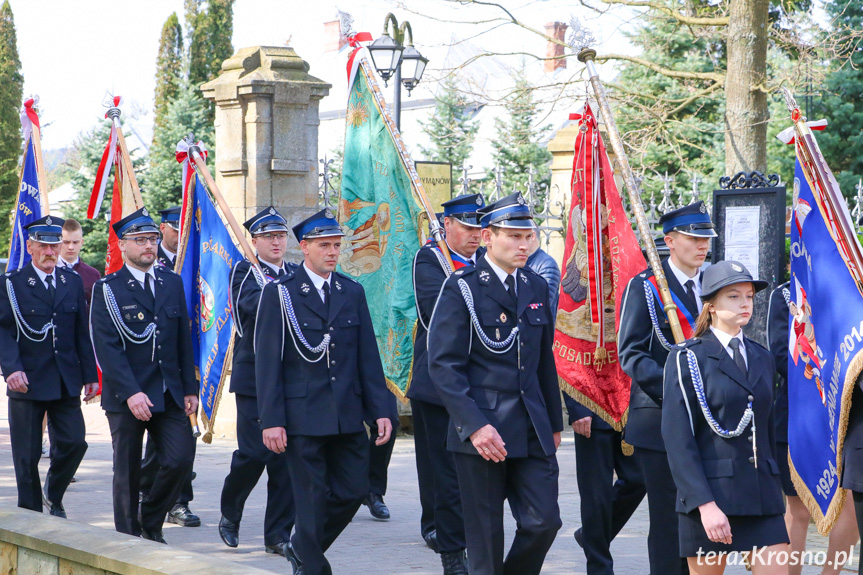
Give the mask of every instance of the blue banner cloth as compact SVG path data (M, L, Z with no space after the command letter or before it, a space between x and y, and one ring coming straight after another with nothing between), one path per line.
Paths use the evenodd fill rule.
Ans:
M243 258L215 207L208 192L196 177L186 194L186 215L178 258L180 262L179 272L183 281L187 307L192 323L191 330L196 365L200 375L200 403L205 422L210 432L226 374L226 363L233 340L233 324L229 294L231 272L235 264Z
M840 487L842 448L853 388L863 365L863 297L842 255L843 251L825 221L837 220L829 203L815 196L798 159L795 167L792 223L791 228L791 275L790 294L788 380L789 417L788 428L789 456L796 490L805 501L822 534L838 515L843 497Z
M27 143L22 168L22 174L17 205L15 211L9 256L6 271L9 272L23 267L29 263L31 258L26 249L27 232L23 228L30 223L42 217L42 210L40 200L40 192L37 174L35 147L32 137Z

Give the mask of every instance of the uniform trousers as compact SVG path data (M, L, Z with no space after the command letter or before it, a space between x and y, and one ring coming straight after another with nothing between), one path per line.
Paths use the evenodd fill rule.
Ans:
M450 418L444 407L418 400L411 400L416 450L416 457L421 503L425 514L425 500L431 499L431 528L436 530L439 550L443 553L462 551L466 548L464 519L454 455L446 449L446 441ZM420 519L424 537L428 533Z
M272 452L264 446L258 415L257 401L255 397L235 394L237 410L237 434L238 448L233 454L229 473L226 477L221 495L221 514L230 521L239 524L242 518L245 503L266 467L267 473L267 498L264 528L264 545L273 545L289 541L295 518L294 498L292 491L286 455Z
M576 474L581 504L581 515L583 548L587 562L587 575L613 575L613 561L610 549L611 542L622 529L640 504L646 493L644 483L637 463L633 457L624 455L621 447L622 433L610 429L592 429L590 438L575 433ZM616 472L617 480L613 479Z
M159 467L159 463L156 454L155 444L148 439L144 452L144 456L141 465L140 488L142 494L148 496L156 477ZM189 474L182 483L182 486L175 503L189 506L189 502L193 500L194 496L192 481L192 475L193 467L190 467ZM194 436L190 436L193 462L196 454L196 450L197 440Z
M546 555L561 525L558 497L559 468L555 455L546 456L532 428L528 443L528 457L509 458L499 463L488 461L477 455L454 452L465 522L470 528L466 530L467 553L470 575L536 575L540 573ZM504 560L504 500L508 500L517 528L511 548Z
M348 524L369 492L368 475L368 460L369 456L368 437L365 432L324 436L306 436L288 435L286 451L296 509L296 521L292 544L296 554L303 565L306 575L330 575L332 570L324 554Z
M680 558L678 516L676 509L677 491L665 452L640 448L635 448L634 456L639 465L645 485L648 499L648 507L650 524L648 538L648 550L651 575L673 575L689 573L688 565L685 558Z
M380 446L375 445L378 435L378 429L374 422L370 425L369 446L369 492L377 494L382 496L386 494L388 479L388 468L394 448L398 426L398 421L393 421L393 429L389 440L387 443Z
M115 528L119 532L139 536L142 528L150 532L160 531L166 515L176 501L184 480L190 472L193 460L192 441L185 439L191 436L191 425L184 411L174 401L170 394L165 392L165 412L153 413L149 421L138 420L129 412L106 412L112 437L114 456L113 499ZM138 504L140 485L141 459L144 430L148 433L156 451L159 467L148 497L140 503L141 520L138 519Z
M51 448L51 460L46 480L45 492L52 503L62 504L63 497L88 447L85 438L85 427L80 397L70 397L64 387L61 399L50 401L37 401L8 398L8 419L13 463L16 477L19 507L41 512L43 508L40 475L38 467L41 456L42 434L42 422L46 412L53 429Z

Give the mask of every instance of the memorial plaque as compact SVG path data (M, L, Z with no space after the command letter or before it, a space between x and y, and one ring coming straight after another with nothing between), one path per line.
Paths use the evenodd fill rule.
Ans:
M744 329L746 336L766 346L766 327L769 296L772 290L784 281L785 250L786 191L784 186L713 190L713 219L718 236L714 240L712 261L733 260L743 263L756 279L767 281L770 285L756 296L753 317Z

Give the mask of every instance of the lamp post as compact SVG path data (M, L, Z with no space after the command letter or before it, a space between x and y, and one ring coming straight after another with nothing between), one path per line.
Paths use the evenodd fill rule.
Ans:
M387 85L392 76L395 80L393 106L393 111L396 125L400 130L401 96L401 85L407 88L409 97L412 90L417 86L421 79L428 60L413 45L413 38L412 29L409 22L405 21L400 25L392 13L388 13L385 19L383 34L368 47L375 69ZM405 36L409 41L405 46Z

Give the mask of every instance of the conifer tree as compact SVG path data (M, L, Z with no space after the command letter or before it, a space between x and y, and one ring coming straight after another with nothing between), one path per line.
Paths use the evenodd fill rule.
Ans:
M175 100L180 92L184 76L184 66L183 31L176 13L172 13L163 25L157 61L153 145L157 146L162 132L165 128L166 117L169 104Z
M0 10L0 246L8 247L10 239L12 211L17 202L19 173L18 162L22 147L19 112L23 99L23 77L17 44L17 37L12 10L8 0L4 0Z
M532 167L538 172L534 179L536 183L550 185L550 169L551 153L540 142L550 131L551 125L537 126L539 108L533 97L533 88L523 72L515 72L514 77L514 86L505 101L506 118L495 118L496 136L492 143L495 164L503 168L503 195L511 193L516 189L525 194L527 188L529 171ZM489 172L489 178L494 179L494 174Z
M194 17L194 30L191 42L189 72L189 82L194 88L199 88L201 84L213 79L219 74L222 62L234 54L231 40L233 29L233 8L234 0L208 0L205 11L193 11ZM215 113L215 108L213 102L208 102L209 117L213 120ZM187 15L191 7L187 2Z
M427 160L438 162L450 162L455 173L469 158L473 149L473 145L479 125L471 119L474 108L463 94L458 89L457 80L451 76L442 83L441 88L435 96L436 104L434 113L428 122L420 121L423 131L429 136L431 145L429 148L419 147Z

